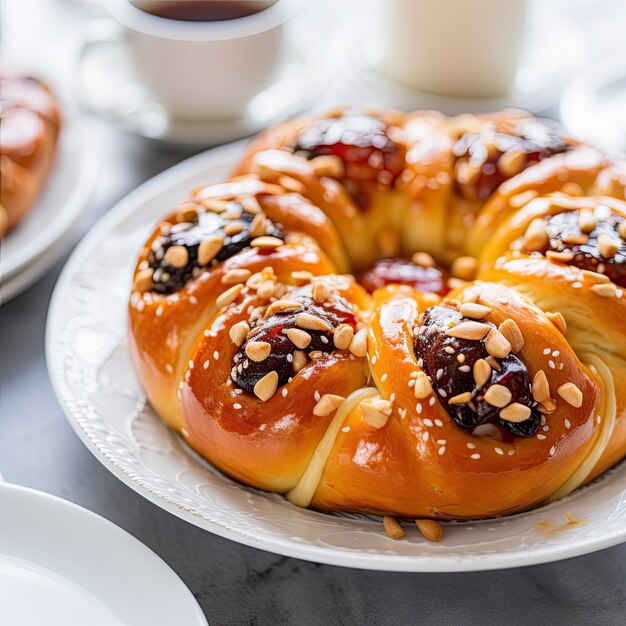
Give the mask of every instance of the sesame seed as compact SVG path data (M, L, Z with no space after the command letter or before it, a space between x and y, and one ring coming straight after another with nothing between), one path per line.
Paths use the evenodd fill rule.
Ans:
M495 447L494 450L498 455L503 455L504 453L502 449L498 447Z
M479 453L475 453L471 455L470 454L470 458L476 460L481 458L481 455Z

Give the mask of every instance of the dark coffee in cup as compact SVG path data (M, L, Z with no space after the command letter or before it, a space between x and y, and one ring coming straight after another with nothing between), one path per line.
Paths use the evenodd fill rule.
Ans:
M158 17L179 21L202 22L224 21L241 18L258 13L274 4L275 0L140 0L136 0L135 6L145 12Z

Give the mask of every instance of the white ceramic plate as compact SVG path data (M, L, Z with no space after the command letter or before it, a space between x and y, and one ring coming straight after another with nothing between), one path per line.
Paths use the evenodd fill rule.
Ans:
M536 10L529 15L526 41L522 51L520 65L510 94L500 98L469 98L446 96L418 90L389 79L379 71L380 45L376 37L376 20L374 11L364 11L359 16L349 15L331 34L326 51L326 65L331 84L345 102L397 108L404 110L425 109L439 110L447 114L456 114L468 112L488 112L509 107L517 107L538 113L556 104L563 87L579 68L585 65L589 55L587 42L576 25L570 20L547 7L546 3L536 3Z
M19 224L4 237L0 245L0 282L4 283L16 277L48 250L62 239L69 245L71 238L65 236L76 224L81 217L89 199L95 188L97 177L97 165L95 152L81 126L74 118L70 107L64 107L64 125L61 132L55 163L43 190L30 211ZM38 278L40 274L32 279L24 288Z
M570 131L581 138L610 150L621 152L622 156L626 155L626 53L602 61L589 67L573 80L563 95L560 107L561 118Z
M15 485L0 483L0 613L4 624L15 626L47 625L53 626L152 626L159 624L184 624L188 626L207 626L206 619L192 594L169 566L140 542L119 527L90 511L54 496Z
M138 188L109 212L79 245L57 284L49 313L46 343L48 368L55 390L72 426L88 448L116 476L152 502L195 525L238 542L282 554L325 563L371 569L409 571L459 571L513 567L567 558L626 541L626 464L621 465L586 488L557 503L532 512L495 520L447 524L442 544L426 543L413 528L401 542L386 538L380 520L364 516L326 514L294 507L278 495L257 491L237 483L219 473L190 450L179 437L164 426L148 404L134 374L127 351L126 331L127 327L126 307L135 256L157 220L195 186L222 180L242 153L242 144L233 144L199 155L172 168ZM567 512L581 523L568 525Z

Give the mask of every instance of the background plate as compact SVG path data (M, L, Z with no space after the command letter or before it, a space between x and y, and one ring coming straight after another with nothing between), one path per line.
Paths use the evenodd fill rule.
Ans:
M62 239L68 246L73 239L63 237L76 226L95 188L97 177L97 159L95 149L89 142L89 138L83 131L83 127L75 121L74 114L69 106L63 106L64 124L61 130L55 162L41 194L30 211L19 224L4 237L1 244L1 268L0 282L4 282L15 277L53 246Z
M280 554L337 565L371 569L421 572L482 570L534 564L575 556L626 541L626 467L624 463L564 500L531 512L494 520L446 524L445 541L431 545L410 529L401 542L387 538L378 519L365 516L325 514L295 507L276 494L268 494L241 485L219 473L190 450L177 435L165 427L148 404L133 371L127 351L127 301L136 254L156 222L195 186L222 180L241 155L244 144L236 143L198 155L153 178L126 197L96 225L75 251L57 284L48 317L46 347L48 367L57 396L72 426L91 452L115 475L150 501L195 525L232 540ZM568 524L568 512L579 522Z
M193 596L170 567L134 537L105 519L83 508L54 496L15 485L0 484L0 609L4 624L15 626L23 625L74 626L82 625L99 626L152 626L158 624L183 624L187 626L206 626L207 622Z

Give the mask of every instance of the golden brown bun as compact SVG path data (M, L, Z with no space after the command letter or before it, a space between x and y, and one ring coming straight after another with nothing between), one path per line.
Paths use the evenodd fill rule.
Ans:
M559 128L520 111L448 118L437 113L353 112L341 109L320 118L304 118L276 126L255 139L228 182L196 190L158 226L139 255L130 302L130 348L136 370L153 407L198 452L225 473L246 484L283 494L294 504L321 509L447 519L490 517L525 510L565 495L620 461L626 453L626 210L621 167L596 150L564 135ZM367 293L349 273L370 277ZM451 267L451 282L430 256ZM368 273L374 261L388 259Z
M498 325L506 319L514 319L526 340L519 356L528 366L532 378L540 368L546 368L543 351L546 346L561 352L562 370L548 373L551 390L567 382L574 382L583 392L584 402L577 410L561 400L549 418L550 428L541 441L536 438L505 440L477 436L458 427L439 402L430 403L433 394L420 401L407 383L420 368L408 340L412 334L412 322L423 309L421 294L392 288L376 294L377 310L371 325L375 339L369 343L369 353L380 355L371 369L380 394L385 398L395 393L394 414L385 427L377 430L367 424L356 409L345 423L351 429L338 437L312 501L316 508L389 513L408 517L477 518L503 514L532 507L547 499L563 484L586 457L595 437L595 417L600 405L600 389L594 375L582 365L561 334L537 307L512 290L493 283L477 283L450 294L444 301L474 301L477 293L481 303L494 309L486 319ZM384 372L389 375L384 382L380 382ZM566 417L572 426L566 428ZM514 476L515 489L510 488Z
M38 196L46 180L53 161L61 120L58 104L50 90L42 83L34 78L18 76L1 76L0 81L0 110L2 128L0 135L0 237L19 222L31 207Z
M561 314L566 324L565 337L582 360L598 369L598 360L605 365L607 371L601 372L605 387L605 396L614 396L616 406L614 427L605 449L588 478L592 478L609 468L624 457L626 436L626 301L624 286L609 281L606 276L554 258L547 258L540 252L529 254L521 248L524 235L531 224L549 220L553 216L570 214L579 216L582 211L595 211L600 207L609 216L620 217L626 221L626 203L609 198L556 198L538 198L509 218L494 234L483 251L481 258L484 278L511 286L527 296L545 311ZM626 267L622 278L626 279Z

